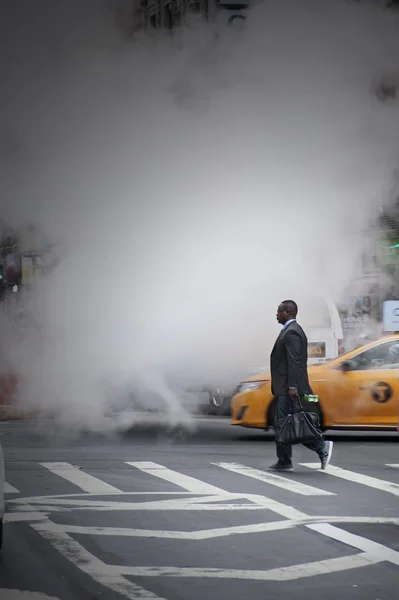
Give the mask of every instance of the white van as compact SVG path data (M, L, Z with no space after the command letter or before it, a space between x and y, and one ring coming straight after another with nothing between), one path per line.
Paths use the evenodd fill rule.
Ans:
M342 324L338 310L331 297L327 295L321 296L311 296L297 299L299 308L298 317L298 321L304 329L308 339L308 362L311 364L318 362L335 358L339 355L341 346L343 342L343 331Z

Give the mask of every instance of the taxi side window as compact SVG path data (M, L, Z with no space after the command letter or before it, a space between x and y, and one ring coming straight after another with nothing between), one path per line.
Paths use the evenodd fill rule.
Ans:
M351 358L352 370L356 371L361 370L390 369L388 368L399 369L399 341L385 343L365 351L361 353L352 359Z

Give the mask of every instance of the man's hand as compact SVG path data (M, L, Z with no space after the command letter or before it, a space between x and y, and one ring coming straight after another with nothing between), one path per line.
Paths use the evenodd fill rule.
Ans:
M291 400L297 397L298 396L298 392L296 388L290 388L289 387L288 394Z

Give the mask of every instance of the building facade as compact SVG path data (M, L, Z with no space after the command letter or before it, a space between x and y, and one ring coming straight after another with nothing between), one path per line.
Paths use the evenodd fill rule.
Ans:
M41 230L32 224L19 228L13 229L0 219L0 298L4 296L5 291L10 287L24 285L28 286L32 284L35 277L39 274L43 274L51 270L57 263L58 259L56 255L54 244L51 244Z
M399 300L399 201L394 201L379 210L375 218L368 229L354 245L357 249L361 246L363 251L359 256L356 275L347 285L339 308L343 329L345 350L350 349L360 343L369 336L377 337L383 333L382 314L384 302L388 300Z

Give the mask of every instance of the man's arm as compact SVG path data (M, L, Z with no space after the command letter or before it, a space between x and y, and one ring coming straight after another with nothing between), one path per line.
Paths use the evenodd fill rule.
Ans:
M299 335L293 331L288 331L285 336L285 343L287 359L288 373L288 386L290 395L296 395L301 375L301 340Z

